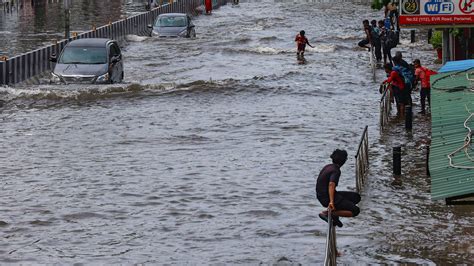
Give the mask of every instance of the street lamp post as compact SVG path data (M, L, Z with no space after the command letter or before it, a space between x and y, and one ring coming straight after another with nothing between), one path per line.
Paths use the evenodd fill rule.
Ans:
M64 0L64 4L65 20L65 37L68 41L70 37L70 10L71 0Z

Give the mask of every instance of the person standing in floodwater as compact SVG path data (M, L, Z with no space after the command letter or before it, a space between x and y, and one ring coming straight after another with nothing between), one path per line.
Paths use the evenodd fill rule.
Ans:
M407 98L412 96L407 95L407 91L405 87L405 83L404 79L398 71L393 70L392 64L387 63L384 67L385 71L388 76L386 80L382 82L382 85L388 83L393 94L396 102L397 110L397 114L400 118L404 118L405 106L408 102Z
M340 168L344 165L347 160L347 151L336 149L331 155L332 163L325 166L319 174L316 184L316 194L317 198L321 204L331 210L334 224L340 227L344 226L338 217L355 217L360 213L360 209L355 205L360 202L361 198L359 194L355 192L343 191L336 191L341 173ZM328 220L328 211L324 211L319 214L320 218L327 222Z
M360 41L358 44L359 47L366 48L370 53L371 46L373 46L372 33L372 29L368 20L363 20L363 27L366 38Z
M378 63L380 63L382 59L382 53L381 34L381 30L377 25L377 21L372 19L371 24L372 43L375 50L375 54L377 62Z
M304 55L306 44L311 47L314 48L309 42L307 38L305 36L305 31L303 30L296 36L295 40L297 47L297 60L300 61L304 61Z
M430 104L430 87L431 89L430 80L430 76L438 73L421 65L421 61L419 59L415 59L413 63L415 68L415 81L413 87L417 88L416 87L418 82L421 82L420 99L421 107L420 114L424 114L426 113L425 108L426 103L426 99L428 100L428 104Z
M211 14L212 10L212 0L205 0L205 8L206 14Z
M383 59L384 65L388 63L389 63L393 64L392 60L391 51L392 47L389 45L391 44L388 38L388 31L385 27L384 22L383 20L379 20L378 23L378 27L380 28L380 32L381 42L383 54ZM387 61L387 57L388 59L390 61Z

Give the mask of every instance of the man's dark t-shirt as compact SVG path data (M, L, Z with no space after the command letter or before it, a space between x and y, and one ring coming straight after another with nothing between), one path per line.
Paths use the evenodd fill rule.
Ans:
M401 65L402 66L406 68L411 70L412 68L405 60L401 59L400 61Z
M336 164L329 164L324 167L321 171L317 179L316 186L316 194L318 199L322 204L327 206L329 202L329 184L330 182L334 182L337 186L341 174L340 167Z

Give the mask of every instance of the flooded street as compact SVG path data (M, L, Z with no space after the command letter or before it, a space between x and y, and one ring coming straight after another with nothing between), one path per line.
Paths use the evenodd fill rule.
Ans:
M4 55L10 57L52 44L54 40L60 40L64 38L65 34L65 16L63 4L64 0L16 0L11 8L7 10L6 6L0 5L0 56ZM70 11L70 31L80 33L86 31L91 30L94 25L98 27L124 18L145 11L144 0L101 0L103 1L73 0Z
M349 161L343 168L338 190L355 190L354 158L364 126L369 125L370 155L370 172L360 205L362 211L356 219L341 219L345 226L337 231L337 244L344 255L337 260L340 264L407 263L435 265L474 264L474 215L472 206L446 206L444 202L430 200L430 179L426 176L423 158L430 121L415 115L413 135L405 133L402 122L392 124L388 133L382 136L379 130L379 101L378 84L385 75L378 69L378 83L372 81L368 63L369 54L355 47L362 36L362 18L379 19L384 13L371 11L367 6L300 2L294 3L266 0L245 2L236 7L228 5L214 11L212 15L195 17L197 39L162 39L130 35L122 48L125 60L125 83L101 86L74 85L64 86L39 85L0 89L0 157L0 238L0 263L45 264L132 264L144 263L167 264L271 264L283 257L301 265L321 264L324 260L327 224L317 217L322 208L315 198L315 178L335 148L348 149ZM404 41L400 48L410 63L416 56L429 65L433 60L433 51L424 43L411 46ZM302 28L315 48L307 49L305 66L296 64L294 37ZM396 144L404 148L402 182L392 182L391 151Z

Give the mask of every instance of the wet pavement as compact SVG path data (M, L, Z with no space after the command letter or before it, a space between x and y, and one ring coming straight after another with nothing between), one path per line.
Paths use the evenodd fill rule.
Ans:
M415 115L413 134L406 133L401 122L393 122L385 135L378 128L379 85L371 80L367 53L355 47L361 36L360 18L379 18L383 13L370 11L367 6L318 3L283 3L268 0L242 3L239 7L225 6L210 15L195 18L197 39L191 40L128 36L123 48L125 63L125 83L106 86L84 85L57 86L39 85L0 89L1 148L0 177L2 187L0 216L0 263L98 263L247 264L274 263L283 257L300 264L321 264L324 258L327 225L316 216L322 209L314 194L315 178L335 148L347 148L350 159L343 169L339 189L355 190L354 157L365 124L369 126L370 154L370 172L360 205L362 212L356 219L343 219L344 227L337 231L338 248L345 254L338 261L347 264L359 263L474 264L473 228L474 218L472 206L447 206L441 201L430 201L429 180L424 171L424 154L429 138L429 118ZM435 55L426 43L410 45L404 39L400 48L409 62L417 56L429 65ZM314 47L307 50L305 65L297 65L293 42L295 34L303 28ZM391 173L391 148L401 144L403 152L403 177L395 183ZM378 81L385 76L378 70Z

